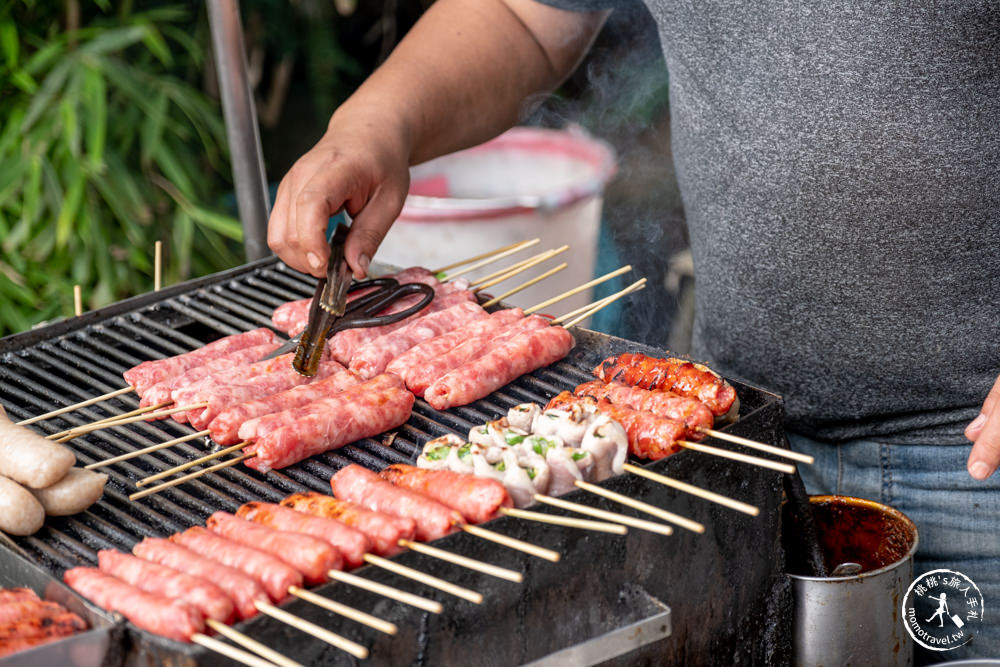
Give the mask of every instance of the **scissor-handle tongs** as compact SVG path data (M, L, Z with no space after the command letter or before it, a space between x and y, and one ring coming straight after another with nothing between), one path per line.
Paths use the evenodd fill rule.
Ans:
M435 293L431 286L420 283L406 283L401 285L394 278L376 278L351 284L346 292L350 293L371 288L375 289L347 303L343 315L339 317L321 307L315 297L311 305L308 324L299 337L291 339L266 358L270 359L295 350L296 354L293 364L297 372L307 376L315 375L327 339L342 330L353 328L364 328L395 323L417 313L430 303ZM401 311L379 315L383 311L398 300L416 294L424 295L419 302Z

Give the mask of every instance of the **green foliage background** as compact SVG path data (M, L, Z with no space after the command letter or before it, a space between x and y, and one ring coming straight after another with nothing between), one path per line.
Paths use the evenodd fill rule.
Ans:
M0 336L23 330L39 322L72 314L72 285L81 285L87 310L152 289L153 243L161 239L165 246L164 284L238 265L243 260L241 224L223 210L222 195L232 189L221 110L198 88L209 42L204 19L179 5L134 12L129 1L114 9L108 0L84 3L78 29L66 30L64 8L72 4L27 0L5 0L0 8Z

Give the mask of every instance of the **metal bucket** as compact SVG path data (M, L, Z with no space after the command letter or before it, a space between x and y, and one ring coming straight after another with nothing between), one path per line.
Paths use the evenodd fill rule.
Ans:
M794 599L793 644L793 665L854 665L909 666L913 664L913 642L906 630L900 611L907 588L913 578L913 557L918 545L917 528L910 519L895 509L869 500L840 496L814 496L809 499L815 514L817 535L831 572L840 564L848 562L859 563L862 569L856 574L821 578L790 572Z

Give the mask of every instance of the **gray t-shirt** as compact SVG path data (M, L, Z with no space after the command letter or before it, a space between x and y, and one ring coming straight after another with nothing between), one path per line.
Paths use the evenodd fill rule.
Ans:
M873 436L888 442L965 443L962 428L976 415L1000 368L1000 3L959 0L864 3L715 0L646 2L658 25L670 80L672 147L695 260L696 302L693 355L725 373L784 395L791 429L828 440ZM629 0L543 0L568 9L611 8Z

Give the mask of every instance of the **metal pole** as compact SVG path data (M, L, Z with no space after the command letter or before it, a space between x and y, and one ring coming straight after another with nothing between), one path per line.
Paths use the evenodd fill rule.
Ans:
M209 0L207 6L225 123L229 145L239 214L243 224L246 259L252 261L270 255L266 240L266 232L270 206L269 195L253 95L248 78L238 0Z

